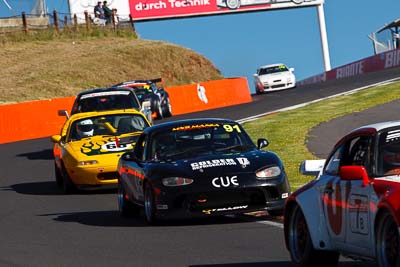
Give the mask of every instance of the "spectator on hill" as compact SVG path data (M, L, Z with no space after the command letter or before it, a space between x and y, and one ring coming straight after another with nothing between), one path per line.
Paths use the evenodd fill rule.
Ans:
M105 19L105 17L104 10L102 6L102 2L100 0L94 8L94 14L96 18Z
M111 22L112 15L112 11L107 5L107 1L103 1L103 8L104 14L106 21L107 24L110 24Z

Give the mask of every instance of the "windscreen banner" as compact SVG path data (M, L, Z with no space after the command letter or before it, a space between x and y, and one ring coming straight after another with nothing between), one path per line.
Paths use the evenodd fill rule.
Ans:
M124 20L128 19L131 14L133 21L143 21L150 20L169 19L181 17L189 17L244 12L279 9L295 8L313 6L323 4L324 0L107 0L107 6L111 9L116 9L118 18ZM93 19L94 9L99 0L69 0L70 11L71 15L76 14L80 20L84 19L85 10Z

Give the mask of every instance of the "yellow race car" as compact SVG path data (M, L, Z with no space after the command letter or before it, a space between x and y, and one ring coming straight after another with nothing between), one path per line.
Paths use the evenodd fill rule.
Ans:
M53 150L55 165L55 175L57 184L61 187L64 193L70 193L77 189L84 189L111 188L116 187L118 174L117 169L118 160L123 153L133 149L138 137L144 129L150 126L150 124L146 117L140 112L133 109L127 109L121 110L95 112L77 113L68 118L61 130L61 134L52 136L51 139L54 144Z

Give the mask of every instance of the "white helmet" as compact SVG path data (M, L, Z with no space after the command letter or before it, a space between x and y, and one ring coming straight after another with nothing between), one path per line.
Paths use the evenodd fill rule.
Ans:
M86 119L81 121L76 124L76 128L77 132L80 137L86 137L93 136L94 129L92 120L90 119Z

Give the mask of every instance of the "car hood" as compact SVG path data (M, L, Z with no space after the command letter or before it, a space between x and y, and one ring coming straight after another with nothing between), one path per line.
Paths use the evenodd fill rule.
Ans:
M113 158L116 154L118 158L125 152L133 149L137 138L132 138L135 136L129 136L121 138L117 138L113 136L104 136L106 137L87 138L77 141L71 142L66 145L66 149L75 159L80 160L99 160L113 156Z
M276 154L267 151L253 150L248 152L242 153L221 154L213 155L201 156L190 159L186 159L173 161L167 161L153 162L151 167L153 174L158 172L158 176L166 177L171 176L195 177L215 175L224 175L242 173L253 173L256 171L268 166L277 165L283 168L282 163Z

